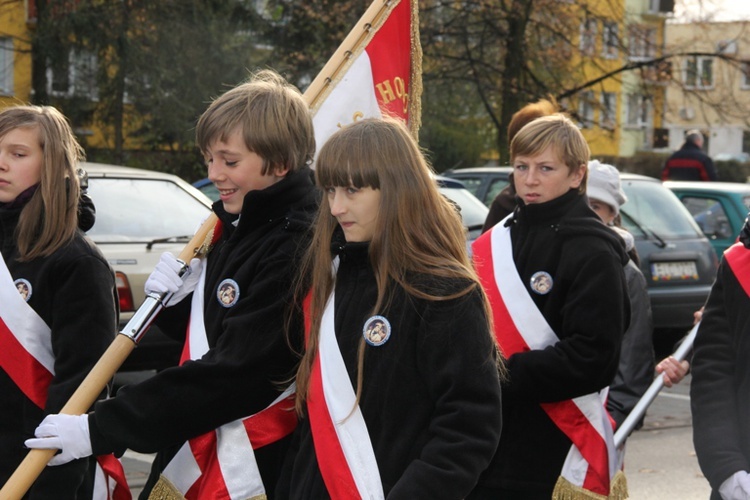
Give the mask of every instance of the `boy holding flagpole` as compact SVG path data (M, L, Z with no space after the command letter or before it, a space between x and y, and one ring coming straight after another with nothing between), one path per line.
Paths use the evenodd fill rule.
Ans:
M169 499L180 495L190 498L248 498L263 494L272 496L289 435L296 423L284 384L292 377L298 358L287 342L287 326L291 338L300 341L302 320L299 308L293 307L292 290L298 259L308 243L308 231L318 200L309 169L315 150L312 121L307 104L300 93L275 73L266 70L216 99L199 119L195 134L208 168L208 174L221 193L213 207L222 227L207 260L192 259L187 277L177 275L181 264L166 252L145 285L148 293L172 293L158 320L161 329L185 341L181 366L170 368L137 385L127 387L114 398L97 404L88 416L51 415L36 430L37 439L27 441L28 447L62 449L52 462L61 463L93 454L122 453L127 449L158 454L142 498L152 493Z

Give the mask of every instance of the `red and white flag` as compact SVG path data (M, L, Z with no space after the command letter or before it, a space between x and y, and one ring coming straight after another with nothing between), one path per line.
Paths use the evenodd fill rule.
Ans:
M375 0L344 42L305 93L313 112L317 149L339 128L362 118L387 115L402 119L407 123L415 137L420 124L421 80L421 47L419 41L418 0Z

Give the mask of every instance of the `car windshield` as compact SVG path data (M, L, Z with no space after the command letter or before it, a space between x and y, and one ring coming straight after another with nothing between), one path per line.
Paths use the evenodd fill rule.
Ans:
M700 230L686 208L674 194L660 183L640 180L623 180L622 186L629 200L621 208L623 226L637 238L674 239L685 239L701 237Z
M96 243L129 242L148 242L154 239L176 236L192 235L201 221L211 212L205 205L174 183L166 180L111 178L101 178L91 177L89 181L89 193L93 200L96 208L96 222L88 234Z
M454 202L458 204L461 210L461 214L464 226L470 229L480 227L484 224L488 211L487 207L466 189L440 187L439 191Z

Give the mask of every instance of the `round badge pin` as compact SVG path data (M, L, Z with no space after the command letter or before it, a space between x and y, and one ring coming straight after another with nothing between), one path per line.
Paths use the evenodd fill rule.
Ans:
M369 345L377 347L382 345L387 342L391 334L391 326L389 322L385 317L376 315L368 319L365 323L363 329L363 335L365 340Z
M216 295L218 301L223 307L228 308L236 304L239 298L240 292L237 282L231 279L225 279L218 285Z
M28 302L32 295L33 290L32 286L28 280L24 279L16 279L14 283L19 293L26 302Z
M553 280L550 274L544 271L540 271L533 274L530 280L530 286L533 291L538 294L543 295L549 293L553 286Z

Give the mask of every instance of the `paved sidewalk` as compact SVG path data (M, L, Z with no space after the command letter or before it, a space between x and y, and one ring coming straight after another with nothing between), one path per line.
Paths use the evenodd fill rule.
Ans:
M126 477L134 499L138 497L149 475L151 465L154 455L142 454L127 450L121 459L126 473Z

